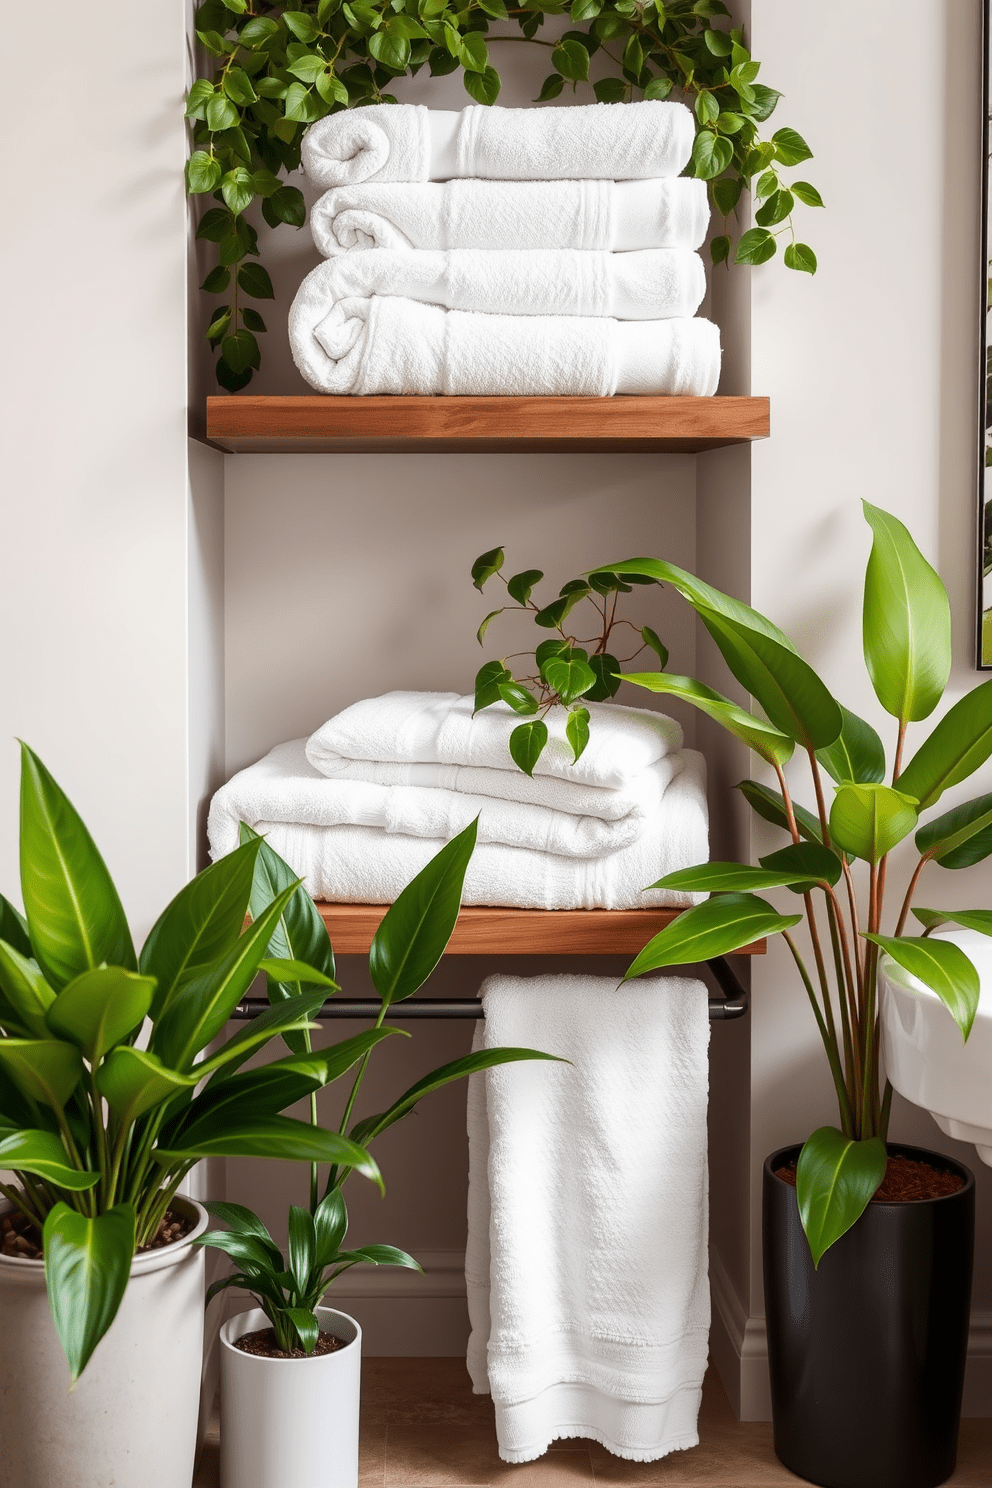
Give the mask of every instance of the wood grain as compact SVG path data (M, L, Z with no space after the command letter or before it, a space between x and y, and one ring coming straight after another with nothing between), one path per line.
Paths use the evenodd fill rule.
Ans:
M672 922L680 911L660 908L623 911L593 910L538 911L512 908L468 907L462 909L446 953L469 955L585 955L637 954L655 934ZM337 955L367 954L373 937L388 907L316 902ZM767 943L760 939L736 954L763 954Z
M605 398L483 397L348 397L314 396L259 397L240 396L208 396L206 437L229 452L438 452L627 451L692 453L769 436L769 399L762 397L623 397Z

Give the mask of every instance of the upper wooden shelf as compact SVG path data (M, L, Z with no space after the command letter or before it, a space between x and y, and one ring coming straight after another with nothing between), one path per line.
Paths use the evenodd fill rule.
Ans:
M207 438L232 453L327 452L443 452L626 451L692 453L768 437L770 417L768 397L454 397L212 396L207 399Z
M511 908L462 907L446 953L451 954L478 955L636 955L655 934L672 922L680 910L657 908L621 911L593 910L542 911ZM316 902L337 955L368 954L372 939L388 907ZM767 942L759 939L737 954L764 954Z

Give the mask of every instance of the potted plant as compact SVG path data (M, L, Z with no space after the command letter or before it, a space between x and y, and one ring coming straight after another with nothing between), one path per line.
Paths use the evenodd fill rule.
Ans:
M748 779L738 786L758 816L785 831L788 844L753 866L716 862L668 875L653 886L711 892L711 899L683 913L642 949L626 976L728 954L760 936L783 934L816 1023L838 1102L838 1122L771 1156L764 1169L765 1288L776 1451L786 1467L827 1488L933 1488L954 1470L968 1329L975 1187L968 1169L944 1156L887 1143L891 1092L880 1063L878 970L884 956L916 976L941 999L967 1039L981 991L976 969L957 944L929 938L937 923L958 920L992 934L992 912L914 909L915 894L930 863L952 870L979 862L992 852L992 799L985 795L923 820L947 789L965 780L992 755L992 682L983 682L957 701L906 760L909 725L930 717L942 698L951 667L950 612L945 588L900 521L865 502L873 539L864 588L864 655L876 697L896 722L891 766L875 728L840 704L782 631L763 615L668 562L645 557L603 567L563 586L560 599L534 615L558 636L538 661L539 686L501 674L480 707L500 698L538 724L543 707L570 708L577 756L589 731L583 702L597 683L584 642L567 630L568 609L586 596L605 604L629 580L671 584L696 611L736 679L764 711L753 715L695 679L663 671L621 675L656 694L677 697L706 713L756 753L775 774L778 790ZM894 914L886 918L889 853L914 831L919 858ZM808 807L794 799L784 769L797 748L807 757L811 786ZM781 914L760 894L784 887L801 897L803 913ZM805 918L812 956L804 955L791 932ZM923 928L913 934L911 910Z
M0 1353L0 1483L5 1488L87 1488L112 1481L119 1488L175 1488L192 1480L202 1356L204 1254L194 1243L208 1223L204 1209L177 1191L194 1164L210 1155L242 1155L325 1161L381 1181L365 1144L280 1114L302 1089L314 1090L360 1059L382 1034L374 1029L340 1048L284 1058L263 1069L240 1072L245 1060L279 1034L302 1033L335 981L322 969L273 959L266 952L298 884L289 874L244 927L262 842L253 839L194 879L168 904L137 956L117 891L82 819L35 754L22 745L20 853L24 915L0 897L0 1171L13 1171L14 1181L1 1184L0 1304L4 1345ZM303 977L306 987L210 1051L260 967L274 977Z
M352 1317L320 1304L336 1277L360 1262L421 1268L411 1256L388 1244L344 1248L348 1221L342 1186L353 1166L334 1160L321 1192L317 1162L311 1163L309 1206L290 1208L285 1258L262 1221L243 1205L210 1202L206 1208L230 1228L198 1235L195 1244L224 1250L238 1270L211 1285L207 1300L228 1287L238 1287L254 1295L259 1307L230 1319L221 1329L221 1479L226 1488L327 1488L354 1488L358 1480L361 1329ZM343 1074L360 1057L341 1123L341 1139L366 1152L376 1136L411 1112L425 1095L469 1074L517 1060L555 1058L529 1049L496 1047L467 1055L428 1073L383 1112L360 1119L348 1130L371 1052L379 1041L402 1031L383 1025L390 1006L413 995L437 966L456 923L465 872L476 842L476 822L450 841L405 888L382 920L371 947L368 965L382 1003L373 1029L322 1052L327 1067ZM278 855L242 823L242 843L258 845L250 913L260 918L275 897L283 906L264 961L270 1000L275 1008L300 995L311 968L333 980L335 962L325 926L310 898ZM282 1035L300 1059L312 1058L309 1030L293 1028ZM285 981L285 968L294 966L300 981ZM319 1431L300 1429L300 1421L321 1423ZM309 1092L301 1085L285 1092L292 1098ZM237 1077L222 1082L220 1091L237 1085ZM316 1127L315 1099L311 1096L311 1119Z

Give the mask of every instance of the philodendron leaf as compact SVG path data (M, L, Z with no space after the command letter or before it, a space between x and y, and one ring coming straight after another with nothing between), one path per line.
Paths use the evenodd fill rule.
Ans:
M790 873L797 878L806 876L818 883L825 882L832 886L838 882L842 871L842 863L837 854L821 844L813 842L808 842L790 845L771 854L765 855L759 860L763 868L774 872Z
M834 743L818 750L816 754L817 759L837 783L877 783L883 781L885 773L885 754L881 739L870 724L839 704L842 720L841 733Z
M512 681L512 675L502 661L494 660L485 663L479 670L475 679L474 711L477 712L501 700L500 688L501 684Z
M413 995L437 966L452 934L458 916L465 874L476 843L478 818L442 848L403 890L382 920L371 945L369 967L374 985L386 1006Z
M800 1216L816 1269L827 1250L858 1220L885 1177L887 1158L885 1145L878 1137L856 1142L832 1127L822 1127L813 1133L802 1148L797 1167L797 1194Z
M60 1138L52 1133L34 1130L16 1131L6 1136L0 1127L0 1169L31 1173L56 1186L69 1191L83 1191L94 1187L100 1180L99 1172L80 1171L72 1166Z
M622 679L658 694L679 697L707 715L744 743L768 763L782 765L790 759L794 751L794 742L770 724L748 713L714 690L692 678L663 672L622 674Z
M672 872L647 887L651 889L669 888L687 892L728 893L755 892L798 884L811 888L816 881L814 876L797 877L794 872L779 872L761 867L725 862L710 862L693 867Z
M46 1018L47 1029L58 1038L77 1044L92 1067L98 1064L105 1054L140 1026L149 1010L155 985L154 979L107 965L85 972L68 984L49 1009Z
M55 994L35 961L19 952L15 947L0 940L0 990L20 1025L36 1037L46 1037L45 1015L55 998Z
M58 990L82 972L104 963L137 970L135 953L121 902L106 866L80 816L45 767L27 745L21 744L20 848L21 886L33 952L48 981Z
M510 597L519 605L526 605L531 595L533 588L544 576L542 571L536 570L527 570L511 577L508 581L507 586Z
M992 910L936 910L919 907L914 907L913 914L928 930L936 929L945 924L953 923L992 937Z
M600 653L589 658L589 665L595 677L595 685L584 694L585 699L592 702L605 701L616 695L620 685L620 663L616 658L608 653Z
M538 701L530 690L522 684L512 679L498 684L498 689L501 700L505 702L519 715L527 716L536 713L539 707Z
M746 780L738 783L734 788L740 791L756 814L764 820L788 832L789 826L782 794L754 781ZM792 805L797 827L800 835L810 841L818 842L822 841L820 823L811 812L794 801Z
M547 682L563 703L567 706L592 689L595 685L597 678L590 666L579 658L569 659L558 657L548 661L542 672Z
M532 720L514 728L509 737L508 746L512 761L526 774L531 777L548 740L548 729L543 720ZM566 723L566 733L570 724Z
M87 1218L60 1202L53 1207L45 1221L43 1239L46 1283L52 1317L74 1381L78 1380L95 1348L111 1326L128 1283L135 1244L135 1211L130 1204L119 1204L95 1218Z
M863 617L863 639L865 659L874 690L884 709L904 723L927 718L940 700L949 677L951 662L951 625L948 598L939 576L923 557L903 523L886 511L863 501L864 513L873 531L873 542L865 577Z
M42 1040L0 1039L0 1063L21 1092L31 1100L59 1110L64 1107L84 1072L82 1057L76 1045L49 1038Z
M767 903L753 894L745 892L724 894L683 912L644 947L625 974L627 980L663 966L684 965L728 954L765 936L790 929L802 919L801 915L780 915Z
M166 1068L157 1057L147 1051L125 1045L112 1050L96 1073L96 1085L121 1125L128 1126L148 1111L164 1104L181 1091L192 1088L200 1078L197 1073L186 1075Z
M842 849L870 863L876 862L912 831L918 819L917 803L914 799L888 786L876 784L855 785L846 784L837 787L829 821L831 839Z
M480 556L472 566L471 575L474 586L481 591L488 579L494 576L501 568L504 562L504 555L502 547L497 547Z
M655 631L647 626L642 626L641 631L642 640L658 655L660 668L664 669L668 662L669 656L668 648L663 644Z
M590 734L589 726L590 716L588 709L583 707L575 707L569 713L566 722L566 738L573 751L573 763L579 759L587 746Z
M964 1040L968 1039L977 1010L980 994L979 974L967 955L954 942L923 937L891 937L865 932L863 937L878 946L902 967L934 992L946 1006L961 1030Z
M945 790L970 776L992 755L992 679L978 686L957 701L935 727L902 772L897 781L898 788L918 798L922 810L934 804Z
M932 857L942 868L955 869L971 866L992 854L992 793L961 804L922 826L916 833L915 842L920 854Z

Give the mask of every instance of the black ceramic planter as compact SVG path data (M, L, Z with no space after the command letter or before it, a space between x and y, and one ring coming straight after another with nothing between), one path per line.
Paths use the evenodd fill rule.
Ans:
M974 1238L975 1188L972 1172L949 1157L892 1143L888 1150L961 1174L966 1182L958 1193L926 1202L870 1204L861 1219L828 1251L815 1272L799 1218L796 1189L773 1174L799 1156L799 1146L779 1150L765 1162L763 1182L763 1261L775 1450L782 1463L797 1475L826 1488L935 1488L954 1472L968 1335Z

